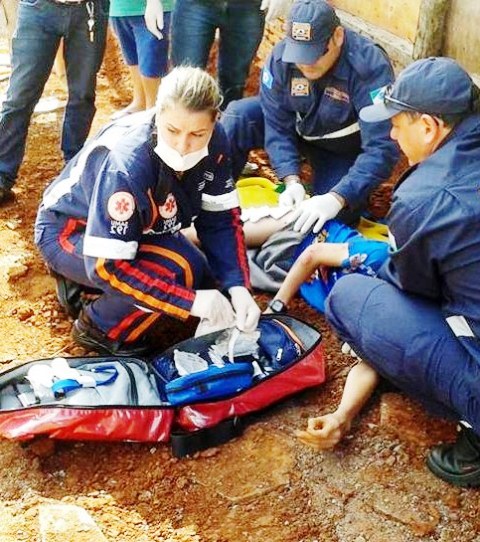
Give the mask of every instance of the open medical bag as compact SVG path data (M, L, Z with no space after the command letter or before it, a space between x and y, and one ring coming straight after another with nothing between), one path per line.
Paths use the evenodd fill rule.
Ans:
M32 361L0 373L0 436L11 439L27 440L39 436L69 440L106 440L152 442L174 441L176 436L197 432L198 439L208 431L209 438L193 445L193 451L223 442L234 436L239 417L262 409L284 398L307 388L321 384L325 379L324 359L320 333L311 326L290 315L262 315L257 330L251 334L236 334L235 330L220 331L196 338L190 338L149 359L110 357L79 357Z

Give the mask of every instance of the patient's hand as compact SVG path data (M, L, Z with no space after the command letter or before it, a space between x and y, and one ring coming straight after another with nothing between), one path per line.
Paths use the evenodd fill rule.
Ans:
M351 425L351 421L346 419L336 411L319 417L309 418L306 430L296 431L297 438L303 443L312 447L317 450L325 450L333 448L343 437L349 430Z

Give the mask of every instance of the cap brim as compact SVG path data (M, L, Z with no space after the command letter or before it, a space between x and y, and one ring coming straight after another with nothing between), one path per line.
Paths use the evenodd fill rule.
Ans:
M282 56L282 61L284 62L298 64L304 64L308 65L313 64L321 57L326 47L326 43L303 43L287 38Z
M359 116L362 121L371 123L384 121L390 119L401 112L401 111L388 106L384 103L378 103L362 108L359 113Z

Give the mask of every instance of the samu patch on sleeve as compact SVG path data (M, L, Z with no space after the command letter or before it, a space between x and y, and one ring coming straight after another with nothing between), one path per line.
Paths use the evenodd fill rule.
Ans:
M111 195L107 203L107 211L109 215L113 220L122 222L127 221L131 218L135 210L135 201L133 196L130 192L120 191Z
M265 85L268 89L272 89L273 85L273 76L267 67L264 67L262 73L262 84Z

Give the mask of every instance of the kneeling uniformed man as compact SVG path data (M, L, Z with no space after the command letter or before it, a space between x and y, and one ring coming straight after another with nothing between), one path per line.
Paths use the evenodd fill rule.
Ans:
M393 81L394 77L390 63L384 51L368 39L342 27L334 9L325 0L296 0L288 17L287 37L275 46L263 69L260 96L232 102L223 114L222 122L231 141L234 179L239 175L245 164L249 151L254 148L265 148L278 178L285 182L286 190L282 193L280 202L289 205L301 203L306 195L300 176L301 158L306 155L314 170L314 191L318 196L303 203L310 212L313 206L317 215L317 232L326 220L333 218L344 208L341 219L354 218L367 199L368 194L382 181L388 178L398 158L398 150L388 137L390 125L388 121L374 126L364 123L358 116L359 109L372 103L372 96L376 90ZM308 230L312 225L301 219L296 229Z
M387 218L394 249L376 278L357 275L346 276L335 284L326 304L326 317L339 334L363 360L364 367L371 369L371 376L382 375L435 413L462 422L456 444L436 446L428 455L427 466L440 478L459 486L480 486L480 232L478 228L480 213L479 171L480 167L480 91L465 71L451 58L430 58L414 62L400 74L397 81L380 95L378 103L361 111L360 116L366 122L392 121L391 136L405 153L411 166L396 188L390 213ZM340 414L336 419L337 427L350 425L347 413L357 412L371 389L362 398L357 385L349 400L343 400Z

